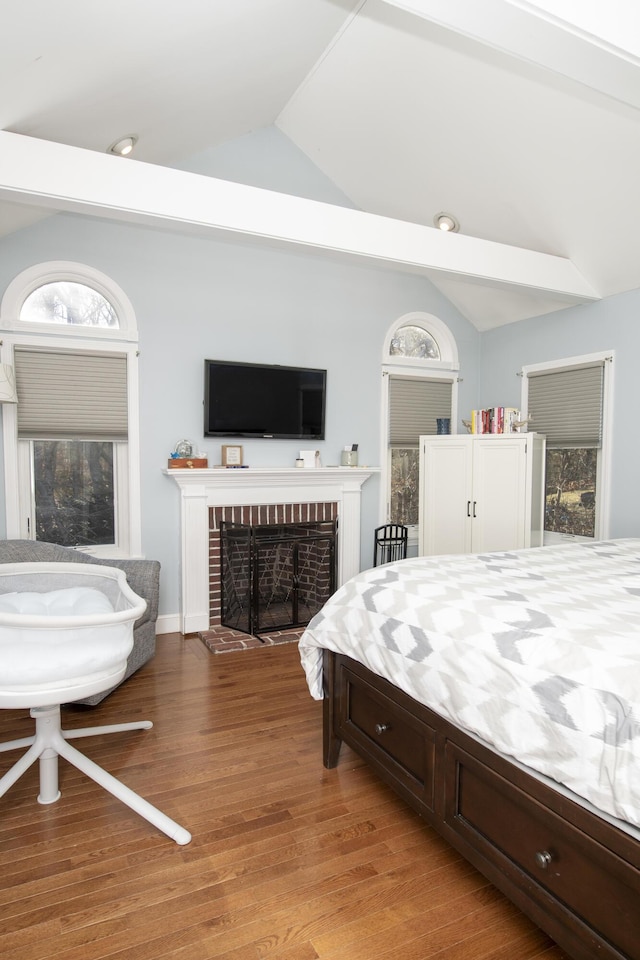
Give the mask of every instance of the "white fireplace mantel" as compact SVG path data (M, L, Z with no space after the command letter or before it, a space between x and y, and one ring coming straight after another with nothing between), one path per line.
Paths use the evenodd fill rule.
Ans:
M181 507L181 629L184 634L209 629L209 508L215 506L235 506L290 503L336 502L338 506L339 534L338 539L338 586L360 571L360 525L362 484L380 468L339 467L317 468L252 468L233 469L164 469L164 473L172 478L180 489Z

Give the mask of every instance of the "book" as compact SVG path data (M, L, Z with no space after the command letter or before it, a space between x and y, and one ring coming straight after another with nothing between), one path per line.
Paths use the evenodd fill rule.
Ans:
M520 428L517 424L521 418L519 409L512 407L497 406L488 408L471 410L470 422L470 433L482 435L487 434L507 434L520 432Z

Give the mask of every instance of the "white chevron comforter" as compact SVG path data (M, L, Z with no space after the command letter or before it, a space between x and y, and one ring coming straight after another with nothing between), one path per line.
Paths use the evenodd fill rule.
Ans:
M409 559L362 572L338 590L309 625L299 643L301 658L312 697L322 699L322 648L328 648L355 659L462 728L472 732L502 752L561 783L604 812L640 827L640 539L574 544L492 554Z

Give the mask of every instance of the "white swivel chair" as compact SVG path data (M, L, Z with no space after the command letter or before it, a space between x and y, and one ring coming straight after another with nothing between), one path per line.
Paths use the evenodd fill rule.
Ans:
M131 590L121 569L84 563L33 563L0 564L0 708L28 708L35 721L35 736L0 744L0 752L29 747L22 757L0 778L0 798L37 759L40 765L40 803L49 804L59 800L58 757L63 757L176 842L184 845L191 840L191 834L68 743L73 738L152 728L149 720L63 731L59 706L111 688L122 679L133 643L133 624L145 610L145 601Z

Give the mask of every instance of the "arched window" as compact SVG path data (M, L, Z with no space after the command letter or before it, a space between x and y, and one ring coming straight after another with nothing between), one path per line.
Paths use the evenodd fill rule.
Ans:
M6 289L0 308L2 335L2 362L14 367L18 403L2 407L8 535L74 546L98 555L128 555L141 552L138 462L138 412L137 341L135 315L127 296L110 278L92 268L78 263L60 261L36 265L20 273Z
M395 329L390 342L389 353L391 357L415 358L425 360L441 360L440 349L434 337L422 326L415 323L405 323Z
M123 290L108 276L89 266L71 261L53 261L32 266L20 273L8 286L3 296L0 311L1 329L36 333L51 334L54 328L56 335L70 337L79 335L86 338L137 342L136 320L132 305Z
M456 342L448 327L438 318L425 312L413 312L402 316L394 322L387 333L383 347L383 363L409 365L421 367L429 366L435 369L458 369L458 354Z
M417 543L419 512L419 436L437 433L438 420L449 421L450 430L455 426L457 414L457 382L458 356L456 343L447 326L434 315L418 312L402 316L392 325L385 338L382 361L382 448L387 454L382 458L383 476L382 488L384 499L381 512L384 520L409 526L410 544Z
M120 325L118 315L112 303L102 294L91 286L73 281L56 281L42 284L26 297L20 309L20 321L26 323L62 324L86 327L114 328L119 329Z

